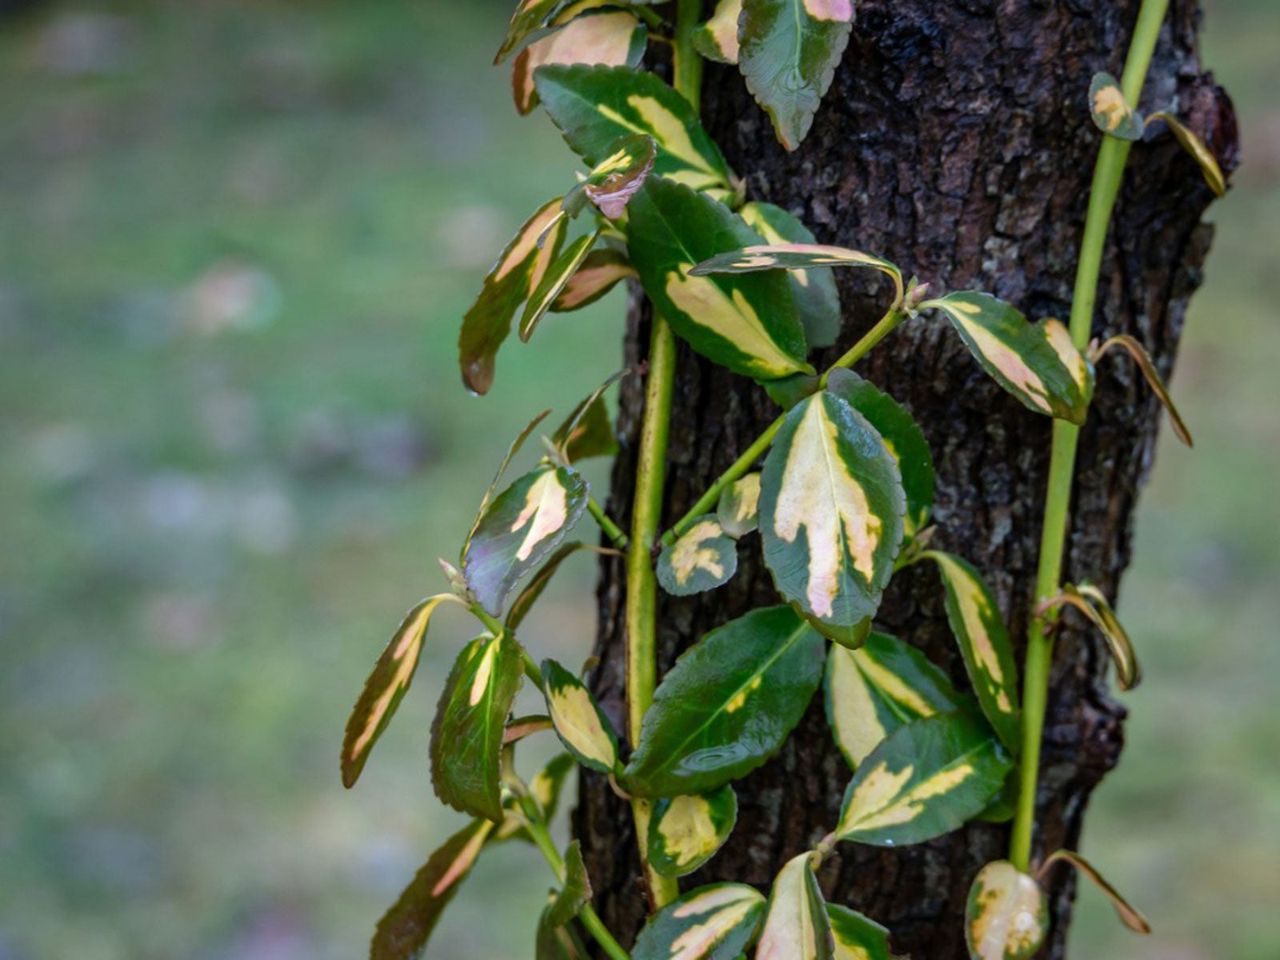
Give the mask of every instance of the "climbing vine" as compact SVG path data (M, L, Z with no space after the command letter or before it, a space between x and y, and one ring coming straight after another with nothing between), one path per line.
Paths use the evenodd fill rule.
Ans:
M1009 859L987 864L973 881L965 925L975 960L1031 958L1048 933L1044 875L1061 862L1100 884L1127 925L1145 933L1146 921L1077 853L1060 849L1032 862L1035 801L1054 632L1064 607L1080 611L1107 641L1123 690L1140 680L1135 650L1102 591L1088 582L1062 583L1061 571L1076 447L1094 395L1094 365L1115 353L1137 364L1187 443L1191 440L1145 350L1129 336L1090 342L1103 245L1131 143L1162 123L1197 160L1216 194L1225 188L1222 172L1201 141L1168 111L1142 117L1136 109L1168 0L1144 0L1121 80L1100 73L1080 96L1102 134L1069 322L1029 319L1013 305L980 291L938 291L874 253L823 245L787 210L752 198L698 118L703 58L736 64L787 150L803 141L849 39L853 0L721 0L705 22L700 0L522 0L496 58L512 59L512 94L520 114L542 107L586 168L528 218L487 275L458 338L463 383L476 394L490 390L498 352L513 331L528 342L547 313L580 309L625 279L638 282L655 310L644 367L615 373L544 436L536 464L509 484L505 472L549 414L539 413L509 447L454 563L440 560L447 588L413 607L374 666L348 723L340 760L344 785L353 786L412 681L434 612L444 603L465 607L480 625L451 668L431 731L430 772L439 799L474 818L435 852L376 927L372 957L420 957L442 911L485 848L513 839L534 844L558 881L535 933L539 960L585 957L584 932L613 960L733 960L753 949L757 960L889 959L891 933L872 919L823 898L814 871L838 843L895 846L925 842L975 819L1013 823ZM930 449L911 413L853 368L901 324L947 322L981 368L1030 410L1054 419L1038 578L1022 670L1008 628L981 570L930 545L934 474ZM828 835L784 865L767 895L744 883L720 883L681 892L677 880L710 860L735 828L735 781L767 761L790 735L819 689L851 780ZM517 629L563 560L580 549L626 555L627 730L616 731L579 672L526 650ZM668 531L660 528L677 341L765 389L781 412ZM577 841L560 851L547 830L574 767L602 774L632 805L650 905L650 919L628 950L593 911L591 884ZM656 591L682 596L716 589L736 575L739 541L756 535L781 602L722 624L699 639L658 683L655 644ZM962 689L911 644L874 627L884 589L902 568L932 566L969 681ZM604 395L623 375L646 378L630 530L623 530L593 497L576 464L617 450ZM843 327L834 270L862 270L886 298L883 317L824 371L810 365L810 350L836 345ZM520 742L547 732L567 750L527 780L516 768ZM545 714L512 716L514 698L526 681L544 695ZM671 84L642 68L653 45L669 52ZM567 539L586 516L600 528L602 546Z

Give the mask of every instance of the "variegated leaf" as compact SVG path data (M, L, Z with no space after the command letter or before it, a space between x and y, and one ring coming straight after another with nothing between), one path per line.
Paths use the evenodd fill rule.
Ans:
M886 447L897 461L906 500L905 533L913 537L927 525L933 504L935 479L931 451L922 431L912 416L890 396L850 370L838 368L828 374L827 389L848 402L853 408L863 415L881 437Z
M827 903L827 910L834 941L834 960L894 960L889 951L888 943L889 931L881 925L861 914L842 905Z
M842 321L840 303L833 272L828 266L789 270L793 300L810 348L819 348L832 345L839 335ZM810 245L815 244L815 237L801 221L782 208L770 203L752 201L744 205L738 213L767 244L774 245L791 243Z
M835 956L833 935L826 905L811 866L812 853L807 851L791 859L779 872L773 884L763 927L754 960L832 960Z
M1090 111L1094 124L1105 134L1127 141L1136 141L1142 138L1143 120L1126 98L1118 81L1109 73L1099 72L1092 79L1089 92Z
M1053 864L1060 861L1068 863L1099 887L1111 902L1121 922L1133 932L1146 935L1152 931L1148 920L1122 896L1101 874L1091 863L1078 853L1066 850L1058 850L1049 856L1039 872L1042 878Z
M867 419L837 395L823 391L797 404L786 416L765 461L761 480L760 523L765 559L779 592L821 623L837 628L854 626L875 613L902 542L905 499L896 461Z
M512 82L513 96L518 112L523 115L530 113L538 103L533 74L537 68L549 64L593 64L636 67L643 56L647 43L647 28L632 14L626 11L612 10L577 17L547 36L530 44L518 55L513 64Z
M511 462L537 427L551 411L547 409L534 416L512 441L483 495L469 531L460 551L460 558L465 557L472 538L485 516L500 482ZM465 579L462 575L461 571L441 559L440 563L456 592L460 582L466 593Z
M1193 447L1193 441L1190 433L1170 394L1166 385L1147 350L1134 336L1122 334L1110 338L1095 348L1091 348L1091 358L1095 362L1116 346L1125 350L1138 366L1152 391L1166 410L1175 433L1186 446Z
M551 442L566 462L573 463L593 457L614 455L618 450L618 444L608 410L603 397L608 388L624 374L620 372L611 377L576 406L552 436Z
M1222 197L1226 191L1226 183L1224 174L1217 160L1201 138L1169 112L1160 111L1152 114L1146 121L1147 125L1157 121L1164 121L1182 147L1189 153L1199 166L1206 183L1216 196Z
M770 116L778 139L787 150L795 150L807 134L822 98L831 84L835 69L847 45L854 15L853 0L744 0L739 29L739 68L751 93Z
M648 859L651 867L664 876L677 877L689 874L707 862L726 841L736 823L737 809L736 794L731 786L726 785L711 793L659 799L654 805L648 833Z
M701 887L683 895L654 914L639 933L631 952L631 960L737 960L755 936L765 909L766 899L752 887L738 883L719 883Z
M367 680L347 722L341 753L341 773L344 786L350 788L358 779L374 745L389 723L414 676L430 620L438 606L445 601L460 602L451 594L439 594L420 602L409 611L379 658Z
M959 647L969 677L984 713L1004 745L1017 754L1021 741L1018 670L1010 636L993 594L978 571L966 561L954 555L940 551L927 551L920 555L936 562L945 589L947 617Z
M514 638L507 634L485 635L472 640L460 653L447 680L431 730L431 779L438 797L453 808L498 822L504 818L500 781L501 754L506 721L523 676L520 651Z
M902 273L896 265L880 257L847 248L809 243L792 242L749 245L740 249L718 255L698 264L691 272L695 275L732 274L782 269L791 270L803 270L832 267L850 267L875 269L890 277L895 286L897 300L901 301L904 291Z
M620 281L637 275L626 254L620 251L606 248L591 251L564 287L551 308L552 312L566 312L579 309L592 303L604 296Z
M695 519L689 529L673 544L663 549L657 561L656 574L658 582L667 593L678 596L687 596L715 589L730 580L736 571L738 559L736 541L727 535L715 515L705 515Z
M565 216L561 208L561 198L556 198L543 206L524 224L485 278L478 299L465 315L459 337L459 351L462 379L467 388L478 394L487 393L493 381L496 354L509 334L513 318L540 283L548 267L558 256L565 229Z
M653 173L673 179L695 189L732 186L733 177L718 147L703 128L688 100L653 74L628 68L553 64L535 70L535 87L548 113L573 151L592 167L606 159L619 137L629 134L646 134L653 137L659 147Z
M840 839L881 846L897 846L922 842L954 830L984 809L999 790L1011 766L1009 757L980 721L963 711L936 715L908 723L891 734L861 763L845 794L837 834Z
M1103 636L1107 643L1115 664L1118 684L1122 690L1128 690L1138 685L1142 676L1135 649L1126 631L1119 621L1105 595L1094 585L1085 581L1077 585L1065 584L1057 597L1044 604L1041 608L1050 608L1064 604L1069 604L1084 614Z
M707 357L737 373L765 380L813 370L804 360L806 349L803 329L794 313L788 279L784 276L736 277L691 277L692 266L719 252L748 244L756 236L741 219L722 204L697 191L665 179L651 178L632 200L627 232L631 259L647 294L678 335Z
M618 740L610 722L598 705L590 692L580 680L554 660L548 659L543 662L544 692L549 712L561 741L580 763L589 768L604 773L614 773L618 765Z
M548 715L534 714L525 716L511 718L505 726L503 740L504 745L518 742L537 733L554 729L553 723Z
M529 295L519 326L519 336L522 342L527 342L540 322L582 264L599 237L598 231L580 236L570 243L548 267L535 290Z
M962 291L922 303L919 310L935 308L943 311L958 331L965 345L980 364L1003 388L1015 396L1029 409L1080 424L1084 422L1094 385L1093 367L1076 348L1066 327L1055 319L1045 319L1033 325L1013 306L988 294L972 291Z
M578 520L585 508L588 496L586 482L572 468L547 465L539 467L517 480L494 500L481 519L463 557L463 573L476 600L493 616L500 616L508 593L521 576L539 566L555 549Z
M696 50L707 59L726 64L737 64L739 57L739 42L738 38L739 20L742 10L743 0L719 0L711 17L694 32L693 43Z
M944 672L929 661L921 651L891 635L872 631L861 648L852 650L836 645L829 650L825 681L826 714L838 747L854 770L889 735L904 725L918 719L959 709L964 701L952 686Z
M505 621L507 628L513 631L519 627L564 561L575 553L582 551L594 551L599 552L599 548L577 541L560 545L528 581L509 607Z
M760 473L749 473L722 490L718 503L716 516L726 535L737 539L757 529L758 523L760 484Z
M569 0L520 0L508 26L508 30L500 47L495 56L494 63L499 63L520 47L544 34L552 18Z
M563 926L579 913L583 906L589 903L593 893L590 881L582 855L580 842L574 838L569 845L563 858L565 874L562 889L550 907L548 922L554 926Z
M643 721L639 744L625 771L625 784L632 793L646 798L708 792L760 766L772 755L799 721L821 679L825 646L823 639L788 606L758 609L706 634L678 659L656 690L654 700Z
M450 838L430 857L395 903L378 922L370 948L370 960L407 960L421 956L442 913L473 866L495 824L487 820L476 820Z
M973 960L1029 960L1038 953L1047 935L1049 922L1046 898L1035 878L1021 872L1009 861L996 861L985 865L975 878L967 900L965 933L970 955Z
M656 140L645 134L632 134L619 138L605 159L593 167L587 177L578 187L607 219L617 221L624 215L628 201L641 187L652 170L657 154Z

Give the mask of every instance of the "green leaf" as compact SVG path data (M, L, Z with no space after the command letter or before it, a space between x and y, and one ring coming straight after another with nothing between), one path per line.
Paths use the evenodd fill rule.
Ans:
M1128 102L1118 81L1109 73L1099 72L1092 79L1089 92L1090 111L1094 124L1105 134L1127 141L1136 141L1142 138L1144 126L1142 118Z
M593 893L589 877L582 856L580 842L574 839L569 845L564 856L565 877L562 889L550 908L548 922L554 926L563 926L575 917L585 905L589 903Z
M971 291L962 291L922 303L919 309L938 308L948 316L965 345L980 364L998 383L1031 410L1082 424L1085 419L1094 384L1093 368L1074 346L1066 328L1057 320L1045 319L1033 325L1013 306L988 294Z
M1142 678L1141 669L1131 640L1102 591L1088 581L1083 581L1078 585L1065 584L1057 597L1041 607L1051 607L1067 603L1084 614L1103 636L1107 643L1116 667L1117 682L1121 690L1129 690L1137 686Z
M648 859L651 867L663 876L680 877L693 872L709 860L725 842L732 831L737 818L737 798L732 786L726 785L711 793L659 799L654 805L648 835Z
M429 623L437 607L445 601L461 602L451 594L440 594L421 601L409 611L379 658L366 681L347 723L341 753L341 772L343 785L349 789L358 779L376 742L388 725L414 676Z
M935 479L931 451L921 429L909 412L890 396L852 371L838 367L828 375L827 389L848 402L856 410L863 415L881 437L886 447L897 461L906 499L905 534L915 536L927 525L933 504Z
M678 659L656 690L654 700L643 721L639 745L625 771L626 784L633 793L646 798L708 792L760 766L774 753L799 721L821 678L825 643L789 606L757 609L705 635Z
M1199 166L1206 183L1217 197L1225 196L1226 183L1224 174L1217 160L1200 137L1183 124L1172 113L1161 111L1152 114L1146 121L1146 125L1163 120L1185 151L1190 154Z
M527 301L519 326L519 336L522 342L527 342L540 322L582 264L599 237L599 232L595 231L577 238L566 247L544 273L540 282Z
M585 481L572 468L547 465L539 467L517 480L495 499L483 515L463 557L463 573L476 600L493 616L500 616L507 594L522 575L538 567L555 549L578 520L585 508L588 494Z
M814 372L805 360L804 330L794 315L788 279L782 276L693 278L688 275L693 265L721 251L739 247L755 238L754 232L723 204L671 180L650 179L632 201L627 233L631 259L647 294L675 331L703 355L737 373L761 379L774 379L798 372Z
M678 596L687 596L715 589L730 580L736 572L738 559L736 542L727 535L715 515L705 515L695 519L689 529L673 544L663 549L657 561L656 574L658 582L667 593Z
M680 897L653 915L640 932L631 951L631 960L736 960L754 938L765 909L765 898L752 887L738 883L719 883L700 887Z
M926 551L920 555L936 562L945 589L947 618L957 642L969 677L984 713L1003 743L1016 755L1021 745L1021 726L1018 669L1009 633L992 592L978 571L966 561L954 555L940 551Z
M496 636L484 635L473 640L460 653L447 680L431 730L431 775L435 792L443 802L463 812L496 821L503 819L500 783L500 767L505 723L522 679L521 655L515 639L506 634Z
M821 379L818 375L796 374L789 377L764 383L763 386L771 400L785 411L790 410L800 402L822 389Z
M810 348L831 346L839 336L842 323L841 307L833 271L825 267L789 270L793 300ZM811 245L815 243L815 237L801 221L782 208L772 204L753 201L744 205L738 213L769 245L793 243Z
M760 485L760 473L749 473L722 490L718 503L716 516L725 533L736 540L758 528L758 521Z
M838 839L881 846L897 846L919 843L947 833L982 811L1000 788L1011 766L1008 756L980 721L963 711L932 716L903 725L882 742L860 765L846 792L837 830Z
M370 950L370 960L403 960L420 957L443 911L474 864L494 824L486 820L476 820L447 840L428 860L401 894L397 901L378 922Z
M575 407L551 437L552 443L566 462L572 463L595 456L612 456L618 452L618 444L603 396L610 386L623 376L623 371L611 376Z
M592 303L606 295L618 282L637 275L625 253L611 249L598 249L590 252L565 286L551 308L552 312L566 312L579 309Z
M1102 875L1091 863L1078 853L1066 850L1058 850L1048 857L1039 872L1042 878L1054 863L1059 861L1068 863L1099 887L1111 902L1122 923L1133 932L1146 935L1152 931L1148 920L1122 896Z
M530 113L539 102L534 83L534 71L543 65L585 63L633 67L640 63L647 45L647 27L632 14L625 11L611 10L577 17L552 33L532 43L519 54L513 63L512 88L517 111L522 115Z
M831 960L835 957L833 935L826 906L811 865L812 851L806 851L787 862L775 878L762 931L755 955L756 960Z
M628 202L641 187L653 169L657 154L657 144L653 137L645 134L629 134L618 139L603 161L595 165L586 178L576 189L581 189L605 218L616 222L624 215Z
M568 777L577 767L576 760L571 754L561 753L551 759L528 783L529 792L541 812L543 822L551 822L557 812L564 784ZM504 804L505 816L493 838L495 842L518 838L533 842L526 829L526 819L515 798L508 796Z
M825 700L827 717L839 748L854 770L888 736L907 723L926 717L959 709L964 701L951 685L945 673L928 660L921 651L891 635L872 631L862 647L854 650L835 645L829 650L825 680Z
M739 30L739 66L750 92L769 115L779 140L787 150L795 150L808 132L822 98L831 84L835 69L847 45L854 13L852 0L744 0Z
M560 546L528 581L509 607L505 623L512 632L518 628L541 595L560 566L568 557L579 551L601 552L599 548L578 541L574 541Z
M760 523L765 559L779 592L820 622L836 627L852 627L875 613L901 547L906 503L896 461L867 419L842 398L824 391L797 404L787 415L765 460L761 482Z
M611 724L586 686L575 676L554 660L543 660L542 671L545 683L544 692L549 712L558 735L565 746L583 766L604 773L613 773L618 765L618 740Z
M486 394L493 382L496 353L509 334L513 318L540 283L548 267L557 258L564 235L566 219L561 207L561 198L556 198L538 209L510 242L486 277L477 300L464 317L459 338L460 368L465 386L477 394Z
M650 72L615 67L552 64L535 70L535 86L546 110L572 150L592 167L606 159L619 137L628 134L646 134L653 137L659 149L652 172L697 189L732 186L733 177L717 145L704 130L688 100Z
M1165 409L1170 419L1171 425L1179 439L1188 447L1193 447L1193 441L1190 433L1150 355L1142 344L1131 335L1122 334L1110 338L1098 347L1090 349L1091 359L1095 362L1113 348L1118 346L1125 350L1136 363L1151 389Z
M551 907L549 904L541 913L536 933L535 948L535 960L589 960L590 955L572 925L553 925L548 921Z
M712 16L693 33L693 45L698 52L707 59L726 64L737 64L739 56L738 26L744 0L719 0Z
M723 253L698 264L691 272L695 276L719 274L736 274L783 269L790 270L809 270L832 267L847 267L875 269L890 277L895 286L897 302L901 302L904 294L903 279L900 269L890 261L853 249L805 242L779 243L746 245L741 249Z
M861 914L842 905L827 903L827 910L834 941L834 960L894 960L889 951L888 941L889 930Z
M984 866L975 877L967 900L965 932L970 955L973 960L1029 960L1038 953L1047 936L1049 920L1045 896L1034 878L1019 871L1009 861L995 861Z

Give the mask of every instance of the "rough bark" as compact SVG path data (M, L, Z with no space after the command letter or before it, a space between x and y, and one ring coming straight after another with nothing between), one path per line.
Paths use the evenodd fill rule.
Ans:
M983 288L1018 305L1032 318L1067 315L1097 139L1084 105L1088 80L1097 69L1119 74L1138 7L1136 0L863 0L848 51L806 143L793 155L783 152L732 68L708 71L703 106L706 122L755 196L798 213L822 240L883 254L939 289ZM910 407L929 437L937 466L936 544L969 557L991 581L1016 637L1024 636L1036 565L1051 425L1007 396L977 368L945 323L924 320L900 329L858 369ZM1189 296L1197 286L1212 232L1200 219L1212 196L1169 136L1159 135L1136 147L1108 242L1094 333L1134 333L1170 374ZM974 824L930 843L892 851L843 844L819 874L825 892L890 927L896 952L920 960L965 958L961 919L968 886L981 865L1007 855L1008 825ZM1131 523L1138 490L1152 463L1159 416L1157 404L1127 363L1109 357L1099 369L1097 399L1081 444L1066 577L1094 579L1113 595L1130 554ZM745 880L765 890L780 864L830 830L850 773L831 743L819 699L777 758L738 785L740 815L731 843L683 887L723 879ZM1077 844L1089 794L1119 757L1124 711L1107 693L1107 656L1097 641L1070 618L1058 644L1038 806L1037 850ZM761 390L682 350L671 436L667 520L675 519L777 413ZM1232 106L1196 58L1197 9L1193 0L1174 0L1142 103L1171 104L1234 167L1236 141ZM585 778L575 821L595 884L597 908L625 939L642 921L644 905L629 813L598 777ZM715 592L688 599L661 598L659 631L662 668L702 633L756 606L778 602L754 538L747 538L736 580ZM945 622L940 585L929 568L912 568L895 578L877 621L918 646L963 684L963 671ZM606 559L600 575L596 689L619 726L624 722L623 563ZM830 361L884 311L890 291L862 270L839 274L845 317L842 343L819 360ZM627 518L643 382L631 377L624 386L610 510ZM1063 957L1074 888L1070 870L1055 871L1051 898L1054 929L1045 957ZM647 309L634 299L625 347L629 362L641 360L647 341Z

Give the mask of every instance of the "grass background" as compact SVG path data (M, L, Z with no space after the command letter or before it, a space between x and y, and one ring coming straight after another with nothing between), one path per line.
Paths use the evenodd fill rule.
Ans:
M439 582L433 558L456 549L481 483L530 408L567 408L616 364L621 296L544 324L533 347L507 346L489 399L468 398L456 382L455 327L489 262L524 215L566 183L567 152L544 120L512 115L503 72L486 68L506 5L421 0L66 3L0 23L0 835L0 958L283 960L359 956L376 916L460 818L432 800L425 761L426 730L439 681L470 626L453 612L440 615L416 686L353 794L337 783L336 744L356 689L401 611ZM1151 916L1157 933L1143 941L1122 932L1099 895L1083 893L1072 955L1143 960L1271 960L1280 955L1280 767L1276 692L1280 569L1275 478L1280 468L1280 419L1275 415L1280 251L1280 11L1272 0L1206 2L1204 57L1237 99L1246 159L1230 196L1211 210L1219 235L1190 318L1174 388L1198 438L1194 453L1165 438L1139 515L1136 559L1120 605L1143 654L1148 683L1124 699L1132 710L1125 761L1097 793L1083 847ZM484 860L440 927L433 957L526 957L548 875L533 851L509 845ZM574 660L590 646L592 563L580 558L529 621L530 646Z

